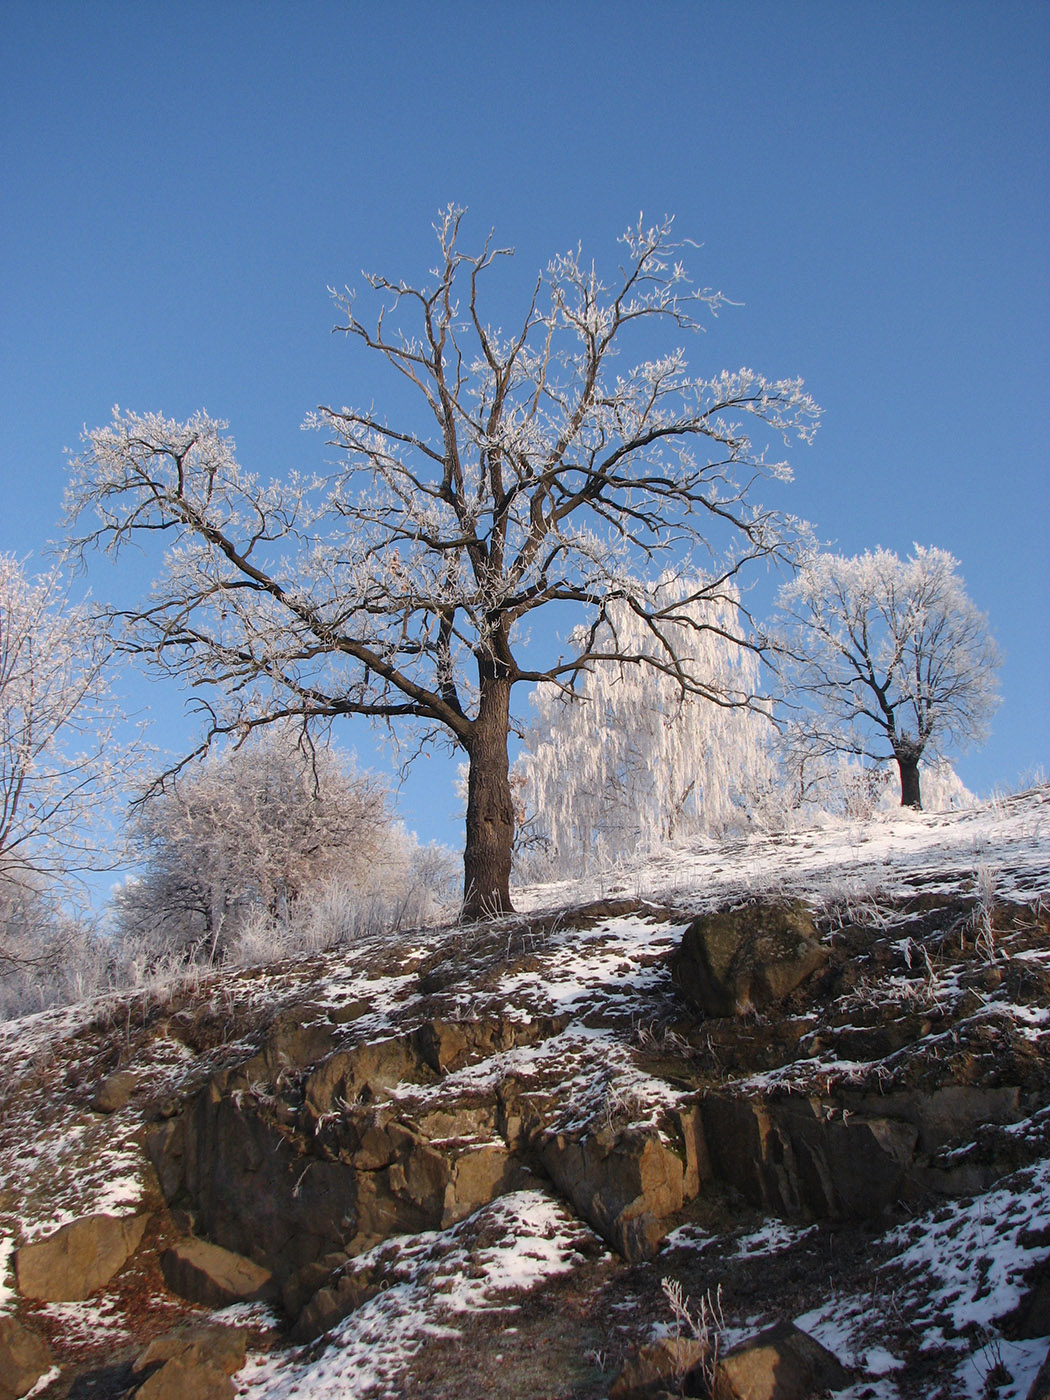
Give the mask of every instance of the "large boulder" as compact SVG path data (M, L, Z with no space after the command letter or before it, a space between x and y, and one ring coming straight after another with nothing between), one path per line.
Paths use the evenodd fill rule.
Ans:
M146 1377L136 1392L136 1400L232 1400L236 1388L229 1378L244 1365L246 1357L246 1330L241 1328L204 1324L178 1328L155 1339L136 1360L132 1369L135 1376Z
M709 1350L699 1339L684 1337L664 1337L642 1349L630 1359L609 1391L609 1400L648 1400L666 1393L681 1394L686 1375L702 1365Z
M201 1239L191 1237L180 1241L161 1256L161 1267L169 1288L184 1299L212 1307L224 1307L236 1302L253 1301L272 1295L273 1290L272 1273L249 1259Z
M718 1363L715 1378L714 1393L718 1400L809 1400L843 1388L850 1383L850 1376L834 1355L814 1339L789 1322L769 1329L737 1347Z
M903 1194L913 1169L918 1130L913 1124L899 1119L844 1113L818 1097L798 1094L756 1095L752 1098L709 1094L700 1103L704 1155L712 1177L731 1184L748 1200L771 1213L797 1219L851 1219L876 1217Z
M42 1240L23 1246L16 1251L15 1264L18 1287L23 1296L43 1301L80 1301L105 1285L119 1272L141 1241L149 1216L121 1217L99 1214L80 1218L62 1227Z
M51 1368L50 1350L43 1338L10 1315L0 1315L0 1400L15 1400L26 1395Z
M727 1017L778 1005L827 961L828 951L821 943L810 913L801 902L773 902L758 900L731 911L701 916L688 926L671 961L672 976L682 995L710 1017Z

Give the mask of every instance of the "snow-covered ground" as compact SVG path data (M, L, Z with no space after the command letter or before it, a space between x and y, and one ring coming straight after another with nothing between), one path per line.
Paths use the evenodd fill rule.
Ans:
M422 930L392 947L379 940L277 968L257 968L202 985L196 995L233 1024L249 1021L253 1009L308 1001L319 1008L368 1007L352 1024L363 1039L409 1030L425 1012L418 971L444 957L462 962L461 978L441 994L443 1016L467 1020L498 1008L512 1018L566 1016L565 1031L459 1068L435 1085L404 1090L413 1103L490 1090L508 1072L523 1080L558 1073L569 1128L610 1116L645 1122L688 1092L635 1062L653 996L668 985L666 958L690 915L758 894L800 896L816 909L876 910L879 900L919 893L963 893L989 909L997 901L1033 906L1050 901L1050 787L964 812L881 814L870 821L674 850L593 878L518 890L515 901L529 921L492 926L484 952L476 930ZM572 1298L582 1317L604 1308L606 1339L617 1336L617 1315L633 1345L669 1325L598 1239L538 1180L502 1197L449 1229L387 1241L354 1266L383 1265L385 1287L320 1342L301 1349L257 1347L236 1379L239 1394L252 1400L370 1400L380 1396L445 1395L435 1381L411 1380L430 1350L464 1356L484 1329L485 1347L519 1355L542 1332L536 1317L590 1268L591 1303ZM935 1393L944 1400L1024 1400L1050 1338L1009 1339L997 1324L1018 1303L1032 1267L1050 1256L1050 1161L1037 1157L977 1196L943 1202L871 1236L871 1255L878 1263L869 1288L835 1291L784 1313L860 1373L843 1400L913 1400L902 1342L902 1322L949 1359ZM84 1092L68 1090L111 1067L90 1029L105 1020L109 1046L121 1037L122 1004L61 1009L0 1026L0 1051L12 1107L0 1139L0 1312L16 1308L10 1257L15 1246L83 1213L133 1210L149 1188L138 1145L141 1122L131 1107L104 1119L84 1111ZM822 1228L767 1219L721 1235L693 1222L673 1232L650 1270L682 1264L762 1268L812 1250ZM135 1042L158 1095L252 1053L231 1034L196 1054L177 1037L156 1035ZM111 1349L129 1341L130 1323L109 1298L48 1307L52 1321ZM581 1321L578 1393L598 1399L615 1377L617 1360ZM659 923L639 912L605 913L585 927L560 924L553 911L628 896L674 910ZM1044 1054L1050 1006L996 1004ZM259 1306L228 1309L215 1316L266 1336L274 1320ZM727 1344L771 1320L745 1308L725 1320ZM1043 1141L1047 1109L1005 1131ZM1050 946L1025 946L1016 958L1050 966ZM42 1090L35 1098L18 1098L20 1076L32 1074ZM199 1004L175 999L170 1014L189 1016ZM597 1303L601 1289L619 1288L622 1302ZM929 997L957 995L948 976ZM130 1048L136 1007L128 1002L126 1042ZM633 1019L638 1029L632 1045L621 1029Z

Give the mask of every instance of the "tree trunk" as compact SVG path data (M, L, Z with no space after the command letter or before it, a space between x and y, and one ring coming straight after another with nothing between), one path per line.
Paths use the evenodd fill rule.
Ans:
M901 806L921 809L920 779L917 755L910 752L898 750L895 756L898 764L901 786Z
M464 866L464 919L479 919L512 912L509 890L514 824L514 814L510 788L508 748L510 682L504 678L482 675L479 711L467 747L469 761Z

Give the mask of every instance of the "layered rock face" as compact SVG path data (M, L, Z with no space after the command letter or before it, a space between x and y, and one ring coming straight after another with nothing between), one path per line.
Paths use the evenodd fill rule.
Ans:
M844 1079L719 1083L688 1089L653 1080L632 1092L602 1082L583 1027L568 1014L479 1014L468 1021L431 1016L402 1033L372 1039L358 1029L368 1011L335 1022L313 1003L284 1011L252 1058L214 1075L180 1112L152 1131L147 1144L169 1203L188 1211L199 1234L267 1271L300 1337L315 1335L369 1293L368 1280L347 1277L347 1263L393 1236L446 1229L500 1196L536 1180L548 1182L626 1261L649 1260L684 1207L707 1189L730 1187L756 1206L793 1220L875 1218L897 1203L938 1191L972 1190L980 1165L946 1166L935 1159L944 1147L971 1137L981 1124L1015 1122L1023 1110L1018 1084L942 1083L930 1088L873 1092ZM819 995L831 953L801 905L757 904L688 925L670 962L675 982L688 999L730 1014L701 1020L741 1054L775 1054L751 1030L757 1002L766 1009L764 1024L787 1037L775 1057L802 1066L793 1010Z

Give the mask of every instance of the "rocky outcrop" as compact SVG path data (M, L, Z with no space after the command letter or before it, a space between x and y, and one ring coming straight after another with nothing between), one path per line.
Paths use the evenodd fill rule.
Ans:
M812 916L803 904L756 901L737 909L696 918L686 929L671 962L673 980L684 997L711 1017L725 1017L779 1005L803 982L826 963L829 950L821 944Z
M272 1041L243 1065L216 1075L180 1116L163 1123L149 1136L148 1147L167 1200L191 1204L199 1230L214 1242L271 1270L279 1287L299 1290L296 1280L309 1265L334 1254L355 1255L392 1235L447 1228L513 1187L522 1169L522 1158L505 1137L506 1121L492 1092L443 1100L439 1109L403 1101L405 1086L433 1087L448 1073L475 1060L549 1038L565 1026L564 1018L515 1019L503 1017L467 1022L432 1019L407 1034L331 1051L330 1026L305 1041L284 1022L277 1051ZM289 1058L294 1043L306 1054L330 1049L316 1064L297 1067ZM260 1078L281 1064L276 1081Z
M236 1302L255 1301L272 1295L274 1291L272 1273L248 1259L201 1239L188 1238L178 1242L162 1254L160 1261L165 1280L171 1290L189 1301L211 1307L224 1307Z
M18 1287L23 1296L43 1301L74 1301L83 1299L108 1283L117 1274L140 1244L149 1216L121 1217L99 1214L75 1220L35 1243L24 1245L16 1251L15 1264Z
M51 1352L45 1340L12 1315L0 1315L0 1400L15 1400L26 1395L51 1368Z

